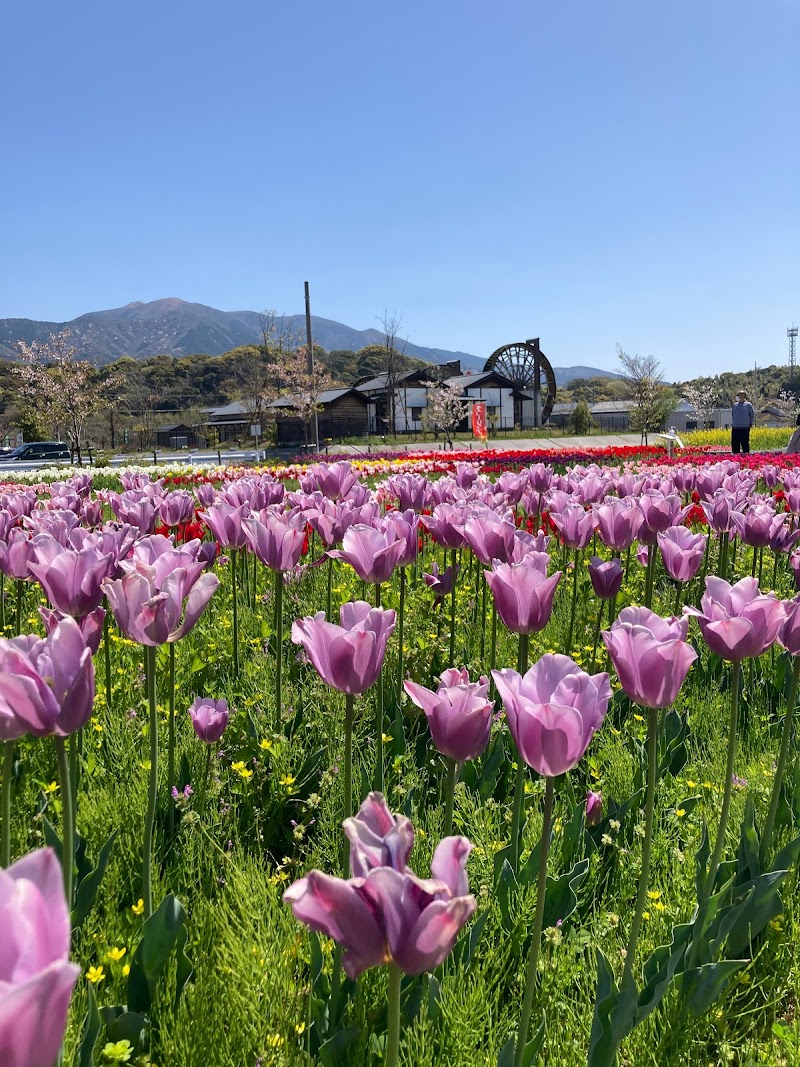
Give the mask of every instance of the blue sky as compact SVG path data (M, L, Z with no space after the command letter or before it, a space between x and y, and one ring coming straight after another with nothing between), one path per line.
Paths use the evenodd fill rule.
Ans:
M242 0L119 4L10 0L3 15L2 116L0 314L61 321L92 310L173 295L227 309L301 311L304 278L310 280L314 313L364 329L387 307L402 315L411 342L487 355L502 343L539 335L553 363L615 367L615 346L659 357L670 379L787 360L786 326L800 320L800 62L800 9L794 0L705 0L570 2L407 0L403 3Z

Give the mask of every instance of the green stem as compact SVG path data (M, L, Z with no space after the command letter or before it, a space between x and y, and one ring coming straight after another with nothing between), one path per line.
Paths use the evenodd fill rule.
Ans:
M791 738L794 713L797 699L798 685L800 678L800 656L795 656L784 722L778 761L775 773L768 812L763 828L761 840L761 864L764 869L768 858L770 841L775 821L783 781L787 764Z
M158 771L158 723L156 697L156 648L152 646L145 646L145 680L149 709L149 725L150 761L147 810L145 822L143 846L143 884L144 918L149 918L152 913L152 852L157 799Z
M354 707L354 694L345 694L345 737L344 760L344 819L349 819L352 815L352 766ZM345 880L350 877L348 840L344 838L342 845L341 859L342 867L342 876Z
M399 601L398 624L398 663L397 686L397 699L398 705L402 702L403 688L404 656L404 624L405 602L406 580L406 567L400 567L400 586Z
M175 775L175 643L169 643L169 711L168 734L168 832L170 841L174 832L175 818L175 803L171 793L172 787L177 785Z
M676 595L673 615L678 618L681 607L684 589L684 584L678 581L676 588Z
M65 895L68 913L72 911L73 898L72 893L74 857L74 812L72 800L72 789L69 762L65 740L62 736L54 735L57 758L62 808L62 865Z
M451 837L453 830L454 793L458 774L458 765L456 761L450 757L446 757L445 809L443 832L442 837Z
M755 578L756 574L758 559L758 551L756 547L753 547L752 563L751 568L751 577Z
M6 618L5 615L5 575L0 572L0 636L5 637Z
M383 740L384 714L384 699L383 676L382 671L376 682L377 687L375 717L376 747L376 762L374 782L374 789L379 793L384 793L384 763ZM381 587L379 582L375 584L375 607L381 607Z
M648 545L648 557L646 571L645 596L645 607L651 608L652 604L654 580L656 557L656 545Z
M450 644L449 645L449 661L448 665L452 668L455 664L455 640L456 618L456 576L455 571L457 560L457 550L451 549L451 566L453 570L453 578L451 594Z
M573 581L571 605L569 627L566 645L565 654L570 656L572 646L576 616L577 597L578 589L579 566L581 557L581 552L576 548L573 572Z
M639 880L634 914L630 930L622 979L620 989L624 989L632 979L635 958L649 882L649 875L652 846L654 807L657 767L658 709L648 709L647 757L648 761L648 771L645 804L645 831Z
M554 790L554 779L550 776L546 776L542 831L539 849L539 862L537 888L537 902L527 967L526 982L516 1044L515 1067L522 1067L529 1031L534 992L536 984L546 892L547 866L552 818Z
M9 866L11 861L11 807L15 741L5 741L3 747L2 788L0 799L2 806L2 837L0 841L0 867L5 868Z
M733 665L730 715L725 787L722 808L715 846L701 898L698 904L702 905L712 893L725 844L725 836L730 809L732 792L732 783L735 763L739 701L739 687L741 664L736 660Z
M327 565L327 574L326 617L328 621L332 621L332 589L333 567L333 559L329 557Z
M512 867L515 873L518 872L521 848L522 819L524 804L524 790L526 773L525 762L521 755L518 751L513 802L511 835ZM529 634L519 634L518 673L523 676L527 671L529 648Z
M484 663L486 644L486 617L487 595L487 584L481 568L480 574L481 586L481 627L480 650L480 662Z
M388 987L387 994L388 1022L386 1048L385 1067L398 1067L401 1017L401 1002L400 998L401 986L401 972L395 963L390 963L388 967Z
M593 637L593 646L591 666L592 673L594 672L596 664L596 656L602 622L603 611L605 602L600 600Z
M82 738L82 729L70 735L68 750L69 754L69 761L71 796L73 810L76 810L77 802L77 795L80 766L79 760L80 754L80 742Z
M104 618L103 629L104 657L105 685L106 692L105 693L107 708L110 712L112 705L111 682L111 662L110 639L110 627L111 613L108 607L107 597L103 599L106 613Z
M718 576L727 581L727 572L729 545L729 533L723 532L720 537L720 546L718 564Z
M282 572L275 571L275 622L276 644L276 671L275 694L275 726L276 732L280 733L282 725L282 685L283 663L283 610L284 576Z
M237 578L237 550L233 548L230 551L230 569L232 588L233 639L233 666L234 676L238 677L239 673L239 638L238 615Z
M198 799L198 807L202 815L205 814L207 795L210 779L212 758L214 745L208 743L204 771L201 790Z
M16 584L16 601L15 605L16 609L15 630L17 636L21 635L22 619L22 611L24 592L24 579L17 579Z

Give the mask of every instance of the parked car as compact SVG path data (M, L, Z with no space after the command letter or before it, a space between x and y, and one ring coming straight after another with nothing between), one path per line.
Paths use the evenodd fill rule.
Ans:
M71 457L68 445L62 442L29 442L21 445L14 449L7 458L10 461L32 461L37 460L60 461L69 461Z

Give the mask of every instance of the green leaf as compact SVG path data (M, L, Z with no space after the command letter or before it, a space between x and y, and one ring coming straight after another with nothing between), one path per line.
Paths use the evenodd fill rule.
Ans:
M701 1015L721 996L734 974L747 964L748 960L732 960L706 964L684 973L682 991L686 998L690 1012L696 1016Z
M752 794L748 794L741 827L738 854L737 884L743 884L757 877L761 873L759 856L760 844L758 833L755 826L755 807Z
M777 854L773 863L773 870L791 870L800 855L800 835L785 845Z
M145 1043L145 1033L148 1022L147 1014L128 1010L124 1007L104 1007L99 1010L104 1023L107 1039L112 1042L127 1040L136 1048L142 1048Z
M78 926L86 919L94 904L98 890L105 873L118 832L115 828L104 844L99 854L96 867L89 872L78 884L75 907L72 914L72 922L74 927Z
M760 934L769 922L783 911L783 904L778 889L789 871L783 870L767 872L743 888L749 890L745 902L727 938L726 945L726 957L730 960L742 958L749 949L752 943Z
M92 984L88 984L88 1008L84 1024L82 1036L73 1061L73 1067L92 1067L94 1060L94 1051L101 1028L101 1018L97 1002L96 994Z
M183 951L186 938L185 924L186 914L181 904L172 894L168 894L162 901L158 908L144 924L143 935L135 953L128 978L128 1004L132 1011L148 1012L156 985L173 951L177 951L178 965L179 993L192 969Z
M700 843L695 858L695 883L696 895L699 900L702 896L708 873L708 867L711 849L707 824L704 819L701 835Z
M449 959L449 963L455 971L468 971L488 917L488 911L484 911L471 926L468 932L464 932L457 942Z
M577 862L571 870L556 878L548 876L546 882L546 891L543 920L543 928L555 926L558 920L564 921L575 911L578 901L577 892L588 874L589 866L589 859L582 859Z
M504 928L509 931L513 925L510 912L510 900L511 892L517 888L517 881L510 863L505 859L496 888L496 896L501 912Z

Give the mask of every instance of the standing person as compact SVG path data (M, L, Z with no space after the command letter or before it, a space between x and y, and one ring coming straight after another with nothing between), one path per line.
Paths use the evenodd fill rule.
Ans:
M746 390L741 390L736 394L737 398L732 407L731 449L733 454L743 453L747 455L750 451L750 431L755 421L755 412L752 404L748 401Z
M796 421L796 427L786 447L785 452L786 454L800 453L800 415L798 415Z

